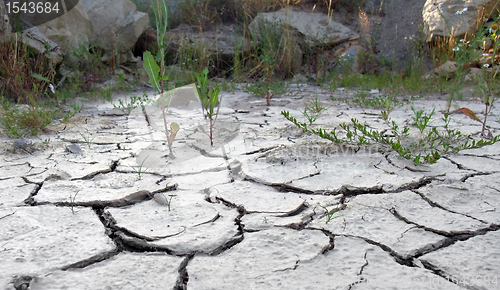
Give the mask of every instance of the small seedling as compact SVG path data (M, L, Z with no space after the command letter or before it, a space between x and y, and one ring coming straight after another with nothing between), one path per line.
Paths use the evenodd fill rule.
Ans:
M76 194L75 192L75 195L71 196L70 194L70 208L73 214L74 214L74 205L76 197L79 192L79 190Z
M142 162L138 168L131 166L130 167L138 174L138 178L141 179L141 176L143 172L143 165L146 160L149 156L149 154Z
M330 212L325 206L320 205L320 207L322 207L325 211L327 219L325 223L327 223L336 218L341 217L339 216L335 216L334 218L334 214L339 211L339 209L338 207Z
M50 138L48 139L44 139L43 144L47 147L49 147Z
M143 96L142 97L134 95L130 97L129 101L125 101L120 99L118 100L119 104L120 105L117 105L113 104L113 107L119 109L128 114L130 114L132 110L133 110L140 106L144 106L145 103L149 102L149 100L148 95L144 92ZM109 99L108 101L112 103Z
M270 107L270 102L274 96L279 95L285 94L287 91L287 85L282 82L275 80L270 79L272 78L265 78L265 77L254 84L249 84L245 87L245 91L257 96L264 96L266 100L266 105Z
M266 223L267 225L268 221L267 217L263 217L263 223Z
M89 133L88 132L87 136L83 135L82 133L78 131L78 132L82 137L89 148L90 148L92 143L95 138L91 138L91 134Z
M213 127L218 116L219 111L221 104L221 100L219 96L221 89L220 87L213 88L208 85L208 68L204 68L203 72L196 74L197 79L196 90L202 106L202 110L204 111L205 119L209 119L209 136L212 147L213 145Z
M171 209L171 206L172 198L176 195L169 195L170 198L167 202L168 211L172 210Z
M428 125L429 122L431 118L435 111L435 107L429 115L426 114L424 110L415 111L414 107L411 107L411 108L415 115L413 118L413 125L415 125L420 131L422 133Z

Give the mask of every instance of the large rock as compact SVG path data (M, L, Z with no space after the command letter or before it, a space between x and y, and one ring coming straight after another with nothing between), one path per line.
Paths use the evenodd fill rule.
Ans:
M358 39L359 35L355 33L348 28L341 24L333 21L326 15L321 13L316 13L301 11L295 11L290 8L284 8L276 12L261 13L256 16L254 20L250 23L249 28L253 36L257 38L268 29L281 29L285 26L290 28L292 34L303 36L307 44L312 47L319 46L329 46L338 44L346 41Z
M56 65L62 62L63 58L63 53L59 45L49 39L40 32L36 26L31 28L27 29L22 32L22 41L31 49L41 54L46 53L48 48L49 57L51 62Z
M83 8L82 2L80 0L75 7L62 16L43 24L38 25L38 29L49 39L60 45L65 54L83 44L88 45L89 40L93 32L91 23L89 17Z
M182 47L187 45L191 47L194 43L195 48L203 49L206 53L214 59L220 59L224 61L232 61L233 56L237 53L248 52L250 49L250 43L240 34L234 25L220 25L215 28L208 31L201 32L196 28L186 25L181 25L176 28L168 31L167 30L165 38L169 40L169 53L175 53Z
M437 37L461 36L467 33L474 33L482 22L484 14L492 17L494 14L499 15L496 9L500 7L500 3L496 0L479 0L473 1L453 0L441 1L442 5L438 6L436 0L427 0L423 8L422 14L424 23L424 32L428 41L431 41Z
M22 42L26 44L30 49L40 54L44 54L46 53L52 64L56 65L62 62L63 58L63 53L59 45L42 34L37 27L32 27L22 31ZM0 43L12 40L12 27L7 12L4 1L0 1Z
M136 5L129 0L83 0L83 10L87 13L92 24L93 32L90 38L90 42L102 48L107 51L112 51L119 54L125 53L133 47L139 37L147 28L149 24L149 18L147 14L142 12L137 11Z

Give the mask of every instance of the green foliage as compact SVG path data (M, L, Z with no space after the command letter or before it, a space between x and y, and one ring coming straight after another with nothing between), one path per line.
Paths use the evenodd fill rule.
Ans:
M209 136L212 147L213 145L213 127L218 116L219 111L221 103L221 99L219 98L219 94L222 88L218 87L212 88L208 83L208 68L206 68L201 72L196 75L197 80L196 87L197 94L202 106L205 117L209 119Z
M458 130L453 130L449 128L449 115L445 114L444 120L445 122L444 130L440 132L437 128L433 127L427 134L422 134L418 139L410 138L408 133L410 128L406 127L401 130L395 121L390 122L389 132L369 129L367 125L363 125L356 119L351 119L352 126L345 123L339 125L343 132L342 137L334 130L329 133L322 128L316 129L309 128L307 123L300 123L286 111L281 111L283 116L305 132L309 132L318 136L336 143L359 145L369 145L376 143L384 146L397 152L401 157L413 161L416 165L424 163L434 163L444 155L461 151L461 150L479 148L496 143L499 139L500 135L496 136L490 140L475 140L469 135L464 135Z
M270 102L274 96L285 94L288 90L288 85L284 82L273 79L269 79L263 78L255 83L251 83L246 85L244 89L247 92L257 96L265 96L267 106L270 106Z
M93 139L94 141L95 137L92 137L90 132L86 132L88 133L85 135L82 133L78 131L78 132L82 138L83 138L85 143L86 143L90 150L92 143L93 145Z
M149 155L145 158L144 159L141 164L137 167L129 166L138 174L138 178L141 179L141 176L144 171L143 170L143 165L146 160L149 156Z
M156 61L152 55L149 51L145 51L143 55L143 65L145 70L148 75L149 79L149 82L158 93L162 93L161 81L163 80L162 76L160 74L160 68L156 62Z
M316 95L315 97L305 104L305 108L304 109L303 114L306 118L308 120L309 124L313 124L321 115L322 112L327 109L327 108L323 106L317 97Z
M423 110L416 111L412 106L411 108L415 115L413 118L413 125L414 125L419 129L422 134L423 132L427 126L435 111L435 107L429 115Z
M176 195L169 195L170 199L169 197L168 202L166 198L165 197L166 204L167 202L168 211L172 210L171 209L172 198ZM162 195L164 194L162 193L161 193Z
M71 210L73 214L75 213L74 210L74 206L77 194L79 193L79 191L72 196L70 194L69 200L70 198L70 205L69 205Z
M46 94L46 89L49 83L53 82L55 74L55 70L51 62L49 50L47 50L42 53L37 54L29 49L28 46L21 41L21 34L17 34L11 40L0 43L0 91L5 99L18 103L30 103L29 96L31 96L38 101L40 97Z
M171 100L172 99L166 100L164 82L169 80L167 76L166 77L164 68L165 62L165 35L167 28L167 24L168 12L166 3L162 0L155 0L151 2L156 21L157 31L157 42L159 49L157 57L155 59L149 51L144 52L143 57L143 66L149 78L149 82L158 93L160 93L160 99L165 131L171 158L173 155L173 149L172 145L180 126L176 123L171 123L169 128L166 113ZM167 93L166 95L173 97L173 94ZM158 67L157 61L159 61L159 65Z
M35 105L24 108L12 105L7 101L2 100L2 107L0 110L0 122L6 130L8 136L17 138L25 136L35 136L40 132L56 118L61 115L57 109L50 109Z
M336 218L338 218L341 216L335 216L333 215L339 211L339 208L337 208L331 211L327 211L329 210L324 206L320 205L325 211L326 217L327 218L325 223L327 223Z

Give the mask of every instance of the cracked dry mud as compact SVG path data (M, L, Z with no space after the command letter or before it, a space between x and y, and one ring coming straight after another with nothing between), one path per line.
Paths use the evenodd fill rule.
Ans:
M303 133L279 114L281 110L289 110L293 116L300 117L304 99L316 95L330 109L316 122L326 129L356 118L376 128L384 126L375 109L363 109L332 101L329 96L351 98L352 92L329 93L313 86L299 86L287 95L273 99L271 107L265 106L265 101L242 92L224 93L213 148L204 132L206 124L190 87L181 88L169 113L168 122L178 122L181 128L174 143L175 159L169 157L158 106L154 103L125 115L105 103L85 104L88 108L70 123L52 125L53 134L35 138L21 151L13 140L4 139L0 164L0 288L5 289L499 289L500 253L500 145L465 151L439 160L436 164L415 166L392 152L376 147L354 147L340 146ZM453 115L452 126L466 133L477 133L481 126L463 115ZM415 100L415 109L436 107L436 111L443 109L446 103L435 98ZM395 110L391 115L400 124L412 117L408 104ZM459 104L479 112L483 106L477 102L470 101ZM340 209L327 224L324 206L327 210ZM489 122L494 135L500 132L499 123ZM92 141L88 144L82 139L82 131ZM432 125L443 126L437 118ZM40 141L51 138L48 145Z

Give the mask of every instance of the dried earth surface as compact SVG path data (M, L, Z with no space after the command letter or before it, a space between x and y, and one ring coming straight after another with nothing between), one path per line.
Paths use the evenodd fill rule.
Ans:
M168 121L178 123L182 127L173 143L175 158L169 156L160 109L156 102L125 114L102 101L86 102L86 108L69 122L50 125L52 133L29 140L2 140L0 166L0 289L75 289L236 289L290 289L499 289L500 262L500 144L448 156L431 165L416 166L394 153L375 146L358 147L340 146L302 132L279 113L285 109L301 120L305 100L315 95L329 108L315 124L329 129L355 118L375 129L385 126L378 109L360 108L331 98L353 98L354 92L346 90L327 91L315 86L295 85L288 94L273 99L267 108L265 100L240 91L223 93L223 105L215 126L215 145L211 147L207 134L207 124L190 86L179 89L168 113ZM433 97L413 101L415 109L437 110L431 126L443 127L438 112L446 107L446 101ZM482 126L464 115L454 114L450 126L466 133L478 133ZM390 116L400 124L411 121L412 112L409 103L394 110ZM484 107L479 101L469 100L457 104L479 113ZM325 210L338 209L335 218L328 222ZM489 123L494 134L499 134L500 125L492 119Z

